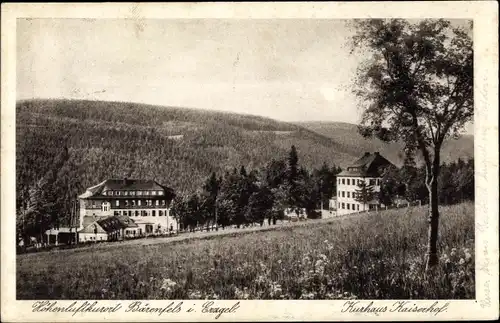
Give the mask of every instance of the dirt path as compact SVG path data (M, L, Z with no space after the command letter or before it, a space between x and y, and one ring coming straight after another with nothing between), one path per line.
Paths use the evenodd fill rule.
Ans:
M352 217L355 214L325 219L310 220L295 222L280 222L275 225L269 225L249 227L237 229L238 228L227 228L223 230L204 232L189 232L170 237L148 238L111 242L107 242L81 247L65 249L55 249L47 251L43 251L17 255L20 256L26 256L39 254L41 252L45 253L74 252L93 250L97 250L116 247L129 246L145 246L149 245L171 243L199 239L205 239L217 236L231 236L256 232L278 230L286 228L311 225L315 225L323 223L327 223Z

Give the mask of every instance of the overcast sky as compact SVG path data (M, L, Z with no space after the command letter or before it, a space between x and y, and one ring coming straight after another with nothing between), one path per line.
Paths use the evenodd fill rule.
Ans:
M128 101L173 106L181 106L255 114L286 121L317 120L358 123L360 114L355 99L348 89L357 66L363 57L351 55L347 43L350 33L345 20L292 19L272 20L164 20L44 19L19 19L17 27L18 64L17 69L17 99L40 98L65 98Z

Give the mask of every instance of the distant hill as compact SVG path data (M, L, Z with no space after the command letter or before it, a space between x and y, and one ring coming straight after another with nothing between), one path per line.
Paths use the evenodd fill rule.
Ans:
M389 160L399 166L404 162L403 143L387 143L375 138L364 138L357 132L357 125L339 122L326 122L318 121L316 122L299 122L295 124L315 132L331 139L339 145L342 151L354 156L362 155L366 151L378 151ZM442 151L442 162L449 162L457 160L459 158L468 158L474 156L474 137L471 135L465 135L455 140L448 140L444 145ZM419 155L416 159L421 159Z
M299 163L309 168L318 167L323 163L344 167L366 151L379 151L394 163L399 164L402 160L400 145L362 139L357 133L355 125L340 123L319 123L315 122L294 124L257 116L174 107L164 107L133 103L72 100L26 100L17 102L16 117L16 172L18 192L26 189L48 171L51 162L65 144L69 149L70 160L64 171L73 181L67 192L71 196L82 193L84 189L109 178L135 178L152 179L169 186L181 193L192 192L201 187L204 179L213 171L220 173L242 165L251 168L263 166L272 159L285 157L291 146L296 145L299 156ZM445 147L445 161L473 155L472 137L466 137Z
M172 187L178 192L191 192L200 187L204 179L213 171L220 173L242 165L251 168L263 166L273 158L285 157L291 146L296 145L299 155L299 162L307 167L315 167L327 162L330 166L344 164L355 157L341 148L335 141L297 125L257 116L174 107L164 107L133 103L73 100L26 100L17 102L16 118L17 164L16 168L18 189L25 189L46 172L51 162L65 144L69 147L70 161L67 167L76 184L71 195L81 193L85 188L96 184L108 178L137 178L152 179Z

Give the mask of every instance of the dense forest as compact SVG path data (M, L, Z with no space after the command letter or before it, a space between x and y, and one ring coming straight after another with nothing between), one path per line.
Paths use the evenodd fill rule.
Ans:
M263 168L248 170L243 166L232 170L219 177L214 173L206 179L200 191L187 196L177 196L172 213L179 219L182 228L194 228L205 225L210 226L217 222L218 226L238 225L267 222L276 224L276 220L285 218L283 210L287 209L297 214L313 218L321 217L317 209L323 206L327 209L330 197L336 194L336 175L342 171L340 167L324 164L319 168L309 170L300 165L296 149L292 146L287 158L279 160L273 159ZM373 199L381 201L384 205L391 206L401 199L414 203L419 201L423 204L428 203L428 191L425 184L425 168L417 166L413 158L405 158L403 167L392 166L383 170L380 192L374 192L372 187L363 182L356 191L357 201L364 204ZM439 180L440 185L439 198L442 205L452 204L474 200L474 158L466 160L459 159L455 162L443 164Z
M336 142L341 146L343 151L355 156L360 156L366 151L378 151L394 164L400 167L404 164L405 157L404 154L404 146L402 142L392 142L388 143L376 138L364 138L358 131L357 125L339 122L301 122L296 124L329 138ZM455 161L459 158L466 159L474 157L474 136L465 134L456 139L449 139L444 143L441 154L441 158L444 163L450 163ZM423 164L423 159L417 150L415 160L418 165Z
M290 147L294 146L300 158L301 181L324 169L336 171L359 157L355 143L347 144L296 125L256 116L182 108L153 106L132 103L70 100L29 100L17 102L16 111L16 175L17 205L19 213L30 208L35 204L56 201L50 206L64 217L69 213L70 202L89 187L109 178L132 178L151 179L173 188L182 197L202 194L208 176L214 174L222 188L227 178L240 176L242 167L248 176L257 178L257 187L262 184L262 174L267 174L267 168L273 160L274 167L289 158ZM306 180L308 189L320 185L311 180ZM253 204L249 194L247 202ZM279 189L266 185L268 189ZM230 182L238 182L234 177ZM457 155L453 160L463 156Z
M207 177L200 191L189 195L177 196L172 211L179 221L182 229L188 228L192 230L200 226L217 224L223 228L229 225L241 226L245 224L258 223L262 225L264 221L275 224L278 219L283 219L285 215L285 209L300 216L306 216L310 218L320 218L318 210L322 202L327 209L330 197L334 195L336 190L336 174L341 171L340 167L325 164L310 171L301 165L295 146L291 146L288 156L283 159L272 159L264 166L257 169L248 170L243 166L227 171L220 178L214 173Z

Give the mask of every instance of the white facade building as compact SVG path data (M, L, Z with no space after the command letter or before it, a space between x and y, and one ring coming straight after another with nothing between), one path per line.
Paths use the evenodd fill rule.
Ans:
M79 196L79 211L78 232L85 236L90 234L96 229L89 229L90 226L99 228L100 222L111 217L115 217L123 223L121 236L147 235L177 231L177 221L170 213L172 200L175 195L172 189L163 186L151 180L109 179L95 186L88 188L85 193ZM115 230L111 228L107 230Z
M352 213L366 211L376 209L381 206L377 198L380 191L380 185L381 175L383 168L392 165L388 160L383 157L377 152L371 155L368 151L359 159L349 166L343 171L337 175L337 215L339 216ZM371 193L365 194L365 198L371 195L372 199L362 201L356 196L362 189L361 184L365 182L365 185Z

